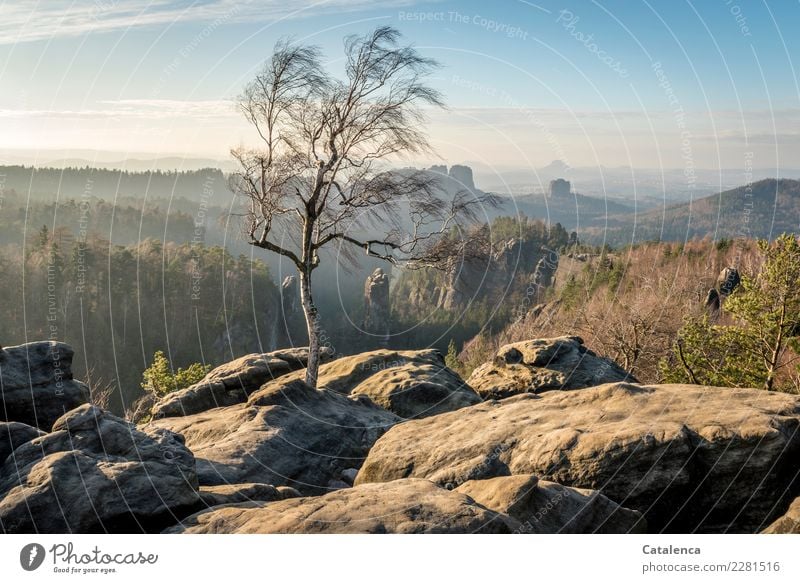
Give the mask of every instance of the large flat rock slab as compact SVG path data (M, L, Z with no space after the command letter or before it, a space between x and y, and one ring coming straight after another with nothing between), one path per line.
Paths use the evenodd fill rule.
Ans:
M251 393L255 392L265 383L307 366L308 352L307 348L293 348L264 353L249 354L214 368L199 382L186 388L166 395L155 404L152 409L153 418L158 418L191 415L215 408L228 406L245 402ZM324 347L321 351L321 360L324 362L331 359L333 355L330 349Z
M508 533L519 526L516 522L477 503L467 495L443 489L426 480L409 479L382 484L368 484L354 488L341 490L318 497L303 497L268 503L250 503L217 507L193 515L165 532L174 533L203 533L226 534L236 533L323 534L377 534L381 533L402 534L431 533Z
M320 367L317 388L348 395L364 395L383 408L405 419L421 418L455 410L481 402L481 397L453 371L447 367L441 354L435 350L404 351L378 350L340 358ZM277 381L302 380L305 371L296 371Z
M732 389L684 385L643 386L617 382L578 391L557 391L487 402L434 417L402 423L389 430L371 450L354 483L359 484L419 476L454 488L468 481L499 476L530 474L568 486L598 490L618 504L642 512L651 532L758 532L784 511L799 488L796 478L800 464L800 397L751 389Z
M197 457L197 471L201 485L222 485L254 482L279 486L290 486L307 495L325 493L336 487L344 470L360 467L373 444L389 428L401 419L362 397L351 397L331 391L312 389L300 380L274 383L250 396L249 402L182 417L172 417L153 421L148 427L167 429L183 435L187 445Z
M506 514L520 522L520 527L515 529L515 533L536 534L622 534L646 532L646 525L641 513L620 506L596 490L573 488L540 479L532 475L517 475L478 480L469 480L454 490L466 494L482 505L502 514Z

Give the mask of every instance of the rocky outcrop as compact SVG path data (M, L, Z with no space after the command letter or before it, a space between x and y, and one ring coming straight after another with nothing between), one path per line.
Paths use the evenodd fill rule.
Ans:
M478 480L469 480L455 490L469 496L481 505L516 519L521 525L514 532L537 534L575 534L598 533L623 534L635 532L640 533L645 532L645 523L639 512L623 508L595 490L572 488L555 483L541 480L532 475L517 475Z
M466 190L471 192L475 190L475 186L472 169L468 166L462 165L454 165L450 167L448 174L449 178L456 183L455 190Z
M549 252L537 262L533 275L532 282L536 292L540 295L548 288L553 285L559 262L559 257L557 253L553 252Z
M181 524L166 531L170 533L279 533L283 534L358 533L380 533L403 534L426 533L508 533L519 526L515 521L482 506L466 495L441 488L426 480L411 479L382 484L371 484L338 491L319 497L304 497L263 504L254 503L212 508L183 520Z
M710 288L704 304L712 318L717 319L721 306L724 302L735 290L741 284L741 277L739 272L736 268L730 267L726 267L720 271L714 287Z
M378 268L366 279L364 294L365 309L364 330L369 333L379 336L381 341L387 340L390 330L390 308L389 285L389 277L382 269Z
M477 393L454 372L445 365L441 353L435 350L405 351L379 350L341 358L319 367L318 388L355 396L364 395L385 409L403 418L419 418L454 410L481 402ZM304 373L300 371L286 376L278 382L300 380Z
M34 427L22 423L14 422L0 422L0 467L11 452L21 445L45 434L45 433Z
M300 493L293 489L285 486L277 487L271 485L255 483L247 483L245 484L228 484L213 486L200 486L199 493L201 506L205 509L215 506L252 502L267 502L299 497Z
M764 534L800 534L800 496L793 502L785 514L776 520L763 531Z
M55 421L66 412L90 401L90 392L86 385L73 379L71 367L74 351L68 344L52 341L39 341L12 347L0 348L0 389L2 397L2 407L0 407L0 421L15 421L49 431Z
M350 397L328 390L314 390L300 380L274 381L251 395L247 403L212 410L190 416L166 418L154 421L148 427L155 429L167 429L182 434L197 459L197 471L201 485L218 485L253 482L292 487L307 495L324 493L337 486L329 486L330 481L338 482L343 470L360 467L370 448L380 435L401 419L362 397Z
M596 489L620 505L643 512L651 532L756 532L786 508L799 487L795 480L800 451L800 398L752 389L731 389L685 385L642 386L618 382L578 391L549 392L541 395L521 395L500 401L492 401L426 419L409 421L393 428L374 445L356 480L356 485L414 476L457 486L471 480L508 475L531 474L569 486Z
M299 310L299 286L297 277L293 275L285 277L281 285L280 294L281 292L281 301L284 317L287 317L295 313Z
M180 436L163 429L149 428L143 431L119 418L90 405L82 405L56 420L52 432L18 446L0 468L0 531L7 533L56 533L157 532L175 522L199 501L194 459Z
M187 388L169 394L155 404L152 410L153 417L158 418L190 415L215 408L228 406L246 401L248 396L267 382L282 376L290 372L305 368L308 356L308 348L294 348L259 354L249 354L215 368L211 371L199 382ZM321 353L323 362L332 358L332 350L323 346Z
M717 278L717 288L719 289L719 293L723 298L732 294L741 282L741 277L739 271L735 268L731 267L723 268Z
M598 356L583 345L583 340L578 337L561 337L557 338L529 340L506 345L498 350L493 361L485 363L474 370L467 383L485 399L500 399L523 393L533 393L554 390L569 390L595 386L600 384L627 380L635 382L633 377L611 360Z

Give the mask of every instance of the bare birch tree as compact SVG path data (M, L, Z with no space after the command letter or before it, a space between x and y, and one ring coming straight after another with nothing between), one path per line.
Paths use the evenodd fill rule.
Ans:
M435 61L421 56L413 47L400 45L400 35L394 28L382 27L363 37L352 36L345 39L345 78L340 80L323 70L319 49L280 41L271 57L238 99L240 109L257 133L261 143L257 149L236 149L231 152L241 168L231 177L232 189L246 199L246 236L251 244L289 259L298 269L303 310L309 336L309 356L305 382L316 387L320 348L320 320L312 295L312 274L319 265L321 251L328 245L353 260L357 253L412 267L441 267L473 247L464 236L453 236L465 222L474 219L474 207L487 201L467 191L448 196L430 172L410 170L394 171L387 165L400 155L430 153L425 131L425 107L444 107L439 93L425 84L427 76L438 66Z

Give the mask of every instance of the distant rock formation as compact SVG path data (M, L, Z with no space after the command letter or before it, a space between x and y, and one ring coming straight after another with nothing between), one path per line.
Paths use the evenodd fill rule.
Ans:
M449 177L457 183L459 188L471 191L475 190L475 186L474 182L472 169L470 167L462 165L454 165L450 167L449 173Z
M377 268L366 280L364 291L365 313L363 328L367 332L379 336L383 344L388 340L390 329L390 315L389 276L381 268Z
M715 287L709 289L704 304L711 317L716 318L724 301L730 296L741 283L741 277L738 270L732 267L725 267L718 275Z
M549 181L549 196L553 198L562 198L569 197L571 193L571 183L568 181L560 178Z
M741 282L741 277L738 270L732 267L726 267L719 274L717 282L717 286L721 296L726 297L733 293Z
M541 298L542 293L548 288L552 286L554 282L555 274L558 268L559 260L559 255L551 251L541 258L537 263L533 277L533 282L537 295Z
M299 309L299 288L297 276L290 275L285 277L281 285L280 294L281 292L281 301L284 317L295 314Z
M52 341L40 341L0 349L0 376L3 405L0 409L0 421L15 421L49 431L55 421L66 412L90 401L90 390L84 383L74 380L71 368L74 352L70 346L64 343Z

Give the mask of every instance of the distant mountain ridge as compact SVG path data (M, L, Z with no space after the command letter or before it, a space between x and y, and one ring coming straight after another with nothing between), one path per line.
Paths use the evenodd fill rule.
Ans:
M689 202L673 205L636 214L621 214L609 216L607 226L595 224L579 233L583 240L592 241L603 239L611 245L657 240L666 241L682 241L710 236L715 239L744 237L771 239L784 232L800 232L800 181L792 179L781 179L769 178Z

